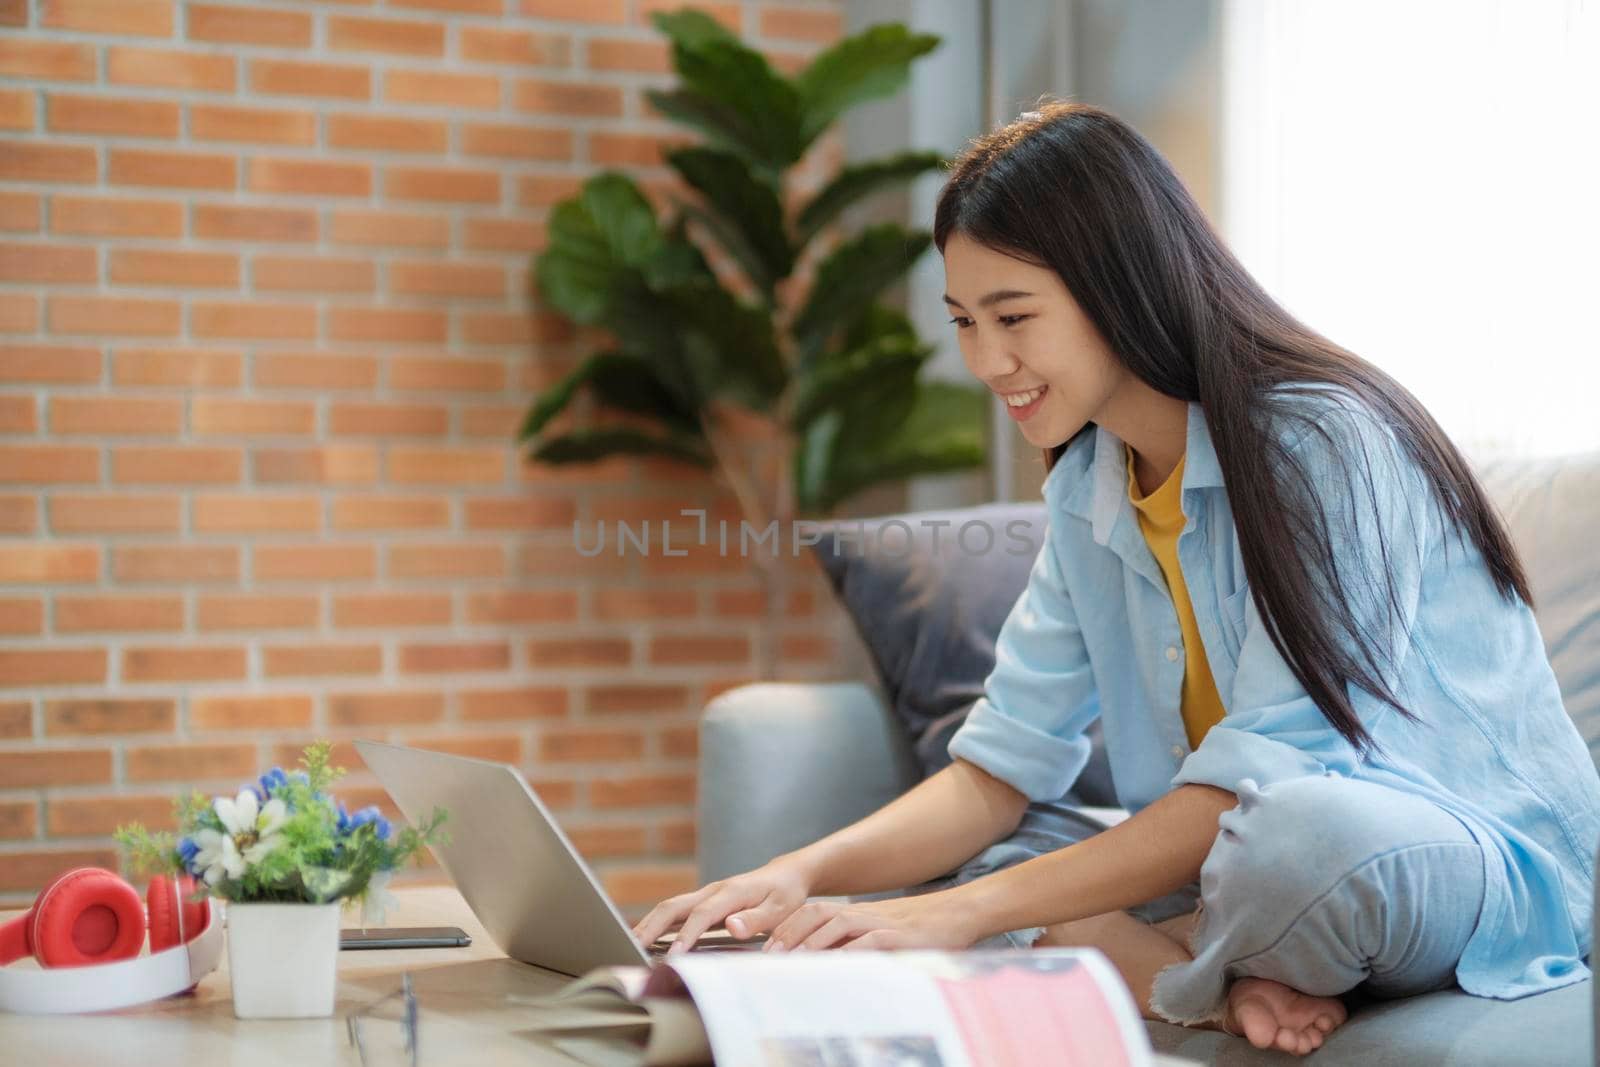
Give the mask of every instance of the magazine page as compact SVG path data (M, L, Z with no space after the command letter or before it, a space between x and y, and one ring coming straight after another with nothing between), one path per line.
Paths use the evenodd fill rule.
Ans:
M508 1000L525 1006L526 1029L542 1034L546 1042L574 1059L596 1067L695 1067L712 1062L712 1053L703 1024L681 981L671 980L664 995L647 995L646 988L653 973L644 967L612 967L593 970L551 994L537 997L508 996Z
M918 951L866 952L684 954L652 975L646 994L666 993L670 984L659 972L668 968L687 986L703 1020L717 1062L752 1067L1147 1067L1153 1062L1148 1037L1136 1004L1109 960L1095 948L1052 948L951 953Z
M614 966L594 969L562 987L554 996L560 998L574 997L591 990L605 990L618 995L628 1001L638 1001L643 994L652 970L643 966Z

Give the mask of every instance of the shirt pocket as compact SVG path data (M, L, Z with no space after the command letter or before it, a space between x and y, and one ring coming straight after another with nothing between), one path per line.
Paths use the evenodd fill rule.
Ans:
M1250 599L1250 586L1246 584L1223 600L1223 622L1229 642L1229 650L1232 656L1236 660L1245 637L1246 627L1246 614Z

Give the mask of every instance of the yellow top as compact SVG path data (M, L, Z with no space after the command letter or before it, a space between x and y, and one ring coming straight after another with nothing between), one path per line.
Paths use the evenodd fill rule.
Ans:
M1141 496L1134 470L1133 451L1127 449L1129 498L1137 513L1142 533L1166 578L1168 588L1173 600L1185 649L1185 669L1181 693L1181 711L1191 748L1197 748L1209 728L1223 718L1225 710L1216 687L1196 624L1193 609L1178 561L1177 541L1185 523L1181 499L1183 457L1163 484L1146 496Z

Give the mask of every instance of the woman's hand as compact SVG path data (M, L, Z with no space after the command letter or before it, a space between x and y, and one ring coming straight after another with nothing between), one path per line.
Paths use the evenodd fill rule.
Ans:
M815 950L836 947L847 949L966 949L981 936L969 924L972 909L958 907L949 890L908 897L857 903L819 901L804 904L773 929L763 951Z
M638 942L647 947L668 930L678 929L678 935L668 952L674 955L688 950L705 931L721 923L738 939L747 939L773 928L803 904L810 893L811 875L802 863L785 854L756 870L711 883L698 890L659 902L632 930Z

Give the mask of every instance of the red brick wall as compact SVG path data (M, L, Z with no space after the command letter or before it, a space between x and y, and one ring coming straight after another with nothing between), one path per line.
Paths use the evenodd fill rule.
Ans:
M680 506L729 504L710 482L677 466L633 460L562 472L519 464L511 437L532 393L588 350L584 339L530 301L528 272L548 208L599 167L627 167L659 198L671 183L657 148L688 138L650 111L642 89L671 83L665 45L647 19L655 0L0 0L0 746L0 904L19 904L60 869L119 862L109 831L121 821L168 825L171 797L190 786L221 793L321 736L389 738L522 764L625 906L644 904L693 882L696 716L709 695L754 675L759 589L743 560L579 557L571 523L674 516ZM843 31L838 2L706 4L789 71ZM836 672L838 615L813 576L798 584L785 625L783 677ZM344 745L351 804L375 802L382 792ZM837 128L807 163L812 184L840 159Z

